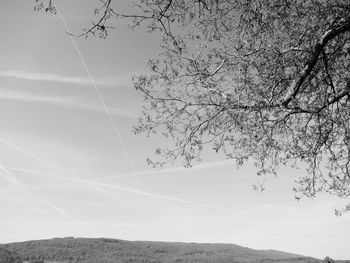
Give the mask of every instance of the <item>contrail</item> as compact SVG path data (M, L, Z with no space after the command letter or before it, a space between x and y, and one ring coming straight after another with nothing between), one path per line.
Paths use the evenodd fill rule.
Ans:
M49 201L44 199L28 190L24 185L17 181L15 185L16 188L23 192L26 192L31 195L36 199L43 203L65 217L76 222L76 223L80 228L93 234L97 234L91 230L92 229L86 227L75 218L67 213L66 211ZM29 203L31 202L21 200L8 195L2 192L3 195L10 199L30 207L42 213L55 220L57 220L57 218L53 215L49 213L45 210L31 204ZM1 167L3 172L5 172L9 173L7 169L9 168L7 167L2 165ZM65 178L69 178L71 177L67 177Z
M73 96L54 96L54 97L41 94L23 91L17 91L12 89L8 89L0 88L0 98L2 99L18 101L31 102L46 104L53 106L64 107L70 109L74 109L83 111L87 111L100 114L105 114L105 111L99 105L95 105L83 102ZM113 109L110 109L110 114L120 116L131 118L137 117L129 111L114 107Z
M132 169L132 171L135 176L137 175L136 170L126 150L126 147L118 129L113 120L106 105L102 95L92 76L85 60L74 38L75 37L70 36L71 41L79 56L86 72L99 98L114 131L117 137L120 142L125 156L129 164ZM115 189L134 193L142 195L170 200L190 204L205 207L212 208L228 212L233 212L233 210L221 207L211 205L203 203L186 200L178 198L171 197L163 195L146 192L125 187L93 182L97 185ZM62 21L67 32L71 32L64 18L57 7L57 12Z
M116 185L112 185L100 183L95 183L98 185L105 186L103 187L111 188L119 190L133 193L146 196L163 199L179 202L183 203L197 206L210 208L227 212L235 212L235 211L228 208L212 205L200 202L192 201L164 195L152 193L144 191L134 189L120 186Z
M233 166L235 164L230 160L226 160L222 161L217 161L198 164L193 166L189 168L181 166L179 167L175 167L163 169L155 169L148 171L140 171L136 173L139 176L154 175L180 172L197 170L217 167L231 165ZM119 179L131 177L135 176L131 173L123 173L125 174L121 174L112 176L100 177L95 180L98 181L105 181L111 179Z
M23 153L50 167L51 167L67 175L69 175L69 173L51 162L46 160L39 156L30 152L23 148L17 145L16 145L9 141L2 138L0 138L0 142L1 142Z
M126 192L134 193L135 194L147 196L155 198L169 200L173 201L192 205L209 208L217 210L219 210L227 212L235 212L235 211L228 208L222 207L200 202L192 201L184 199L153 193L135 189L121 186L119 185L114 184L112 185L98 182L91 180L82 179L73 177L61 176L57 176L57 177L78 182L85 183L91 185L109 188ZM9 169L14 169L23 171L27 171L31 173L35 173L45 175L45 174L39 172L31 171L23 169L9 167Z
M26 192L33 196L37 199L39 200L59 213L64 216L69 217L67 213L62 209L58 207L52 203L44 199L29 191L21 182L16 179L16 180L11 179L14 178L13 173L10 172L8 168L0 163L0 173L2 176L3 177L18 189L23 192Z
M50 167L54 168L63 174L66 175L66 179L72 177L70 173L64 170L53 163L44 159L41 157L17 145L2 138L0 138L0 142L1 142L25 154ZM127 202L121 198L117 196L112 193L96 188L100 191L111 197L112 197L125 204L129 205L131 204ZM14 179L10 178L3 173L1 173L1 176L13 184L17 184L15 185L18 186L18 181L14 182ZM33 171L22 169L10 167L7 166L6 168L19 171L33 173ZM34 172L34 173L42 175L49 175L42 173L38 172ZM55 176L58 177L62 178L62 176Z
M118 128L113 120L113 119L107 107L103 97L100 90L97 85L88 67L83 55L82 54L73 36L70 35L70 38L75 49L78 54L81 61L90 81L94 88L102 105L108 119L115 133L117 138L122 146L122 150L132 170L133 174L137 177L136 174L136 170L133 163L130 158L127 152L125 143L124 142L122 138ZM60 12L56 2L56 7L57 13L61 19L68 34L70 31L70 29L63 16Z
M130 206L132 205L131 203L124 200L120 197L108 191L104 190L99 187L96 187L95 183L91 181L87 180L85 180L81 181L81 180L74 177L72 177L57 175L46 173L41 172L27 169L13 167L11 166L6 166L7 169L17 171L26 173L30 174L34 174L43 176L52 177L69 180L74 181L78 181L87 184L92 187L96 189L96 190L105 194L113 198L126 205Z
M9 182L11 184L16 186L17 187L20 183L17 179L10 175L9 174L8 170L6 169L4 165L0 162L0 176L5 179L5 181Z
M228 212L236 212L232 210L227 208L216 206L204 203L187 200L168 196L164 195L156 194L139 190L134 189L120 186L116 185L110 185L103 183L95 182L97 181L88 180L77 178L70 176L65 176L63 175L59 177L61 178L65 177L64 178L81 182L86 183L88 183L101 186L108 188L117 189L117 190L129 192L146 196L170 200L184 203L194 205L211 208ZM12 143L7 142L0 138L0 142L1 141L14 148L26 154L27 154L44 163L57 168L57 166L53 164L38 156L31 153Z
M57 218L46 211L40 208L29 203L9 195L4 193L4 191L0 191L0 194L9 199L19 203L26 206L30 207L39 212L49 217L50 218L55 220Z
M0 71L0 76L5 77L10 77L20 79L35 81L59 82L66 83L75 84L79 84L83 85L85 84L89 84L89 80L84 78L72 76L60 75L47 73L29 72L17 70L6 70L4 71Z

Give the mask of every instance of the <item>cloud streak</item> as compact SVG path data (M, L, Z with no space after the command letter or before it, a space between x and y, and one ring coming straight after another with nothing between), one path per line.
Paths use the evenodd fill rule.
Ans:
M72 96L51 96L29 92L21 91L6 89L0 89L0 99L2 99L32 103L39 103L46 104L50 106L56 106L63 107L80 110L94 112L94 113L105 114L105 112L102 106L96 105L89 103L84 102L79 98ZM118 116L130 117L131 118L136 118L136 116L129 111L114 107L109 109L110 114Z
M0 70L0 77L16 78L17 79L33 81L48 82L52 82L65 83L81 85L91 85L91 81L89 77L75 76L71 76L60 74L49 73L41 72L33 72L21 70ZM112 78L94 78L97 85L102 86L107 86L122 85L129 84L130 76L124 76L126 77Z

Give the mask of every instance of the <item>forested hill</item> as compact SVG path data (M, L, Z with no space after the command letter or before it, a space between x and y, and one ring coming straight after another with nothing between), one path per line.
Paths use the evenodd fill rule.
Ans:
M57 262L115 263L120 262L146 262L150 263L161 262L213 262L217 263L232 262L261 262L265 263L274 262L292 262L305 263L320 262L320 260L283 252L272 250L255 250L231 244L211 244L189 243L174 243L160 242L138 241L126 241L122 240L101 238L97 239L77 238L72 238L58 238L47 240L43 240L14 243L3 245L4 248L9 250L18 255L25 261L34 260Z
M10 251L9 250L2 247L0 247L0 263L22 263L22 261L20 257L19 257L14 253Z

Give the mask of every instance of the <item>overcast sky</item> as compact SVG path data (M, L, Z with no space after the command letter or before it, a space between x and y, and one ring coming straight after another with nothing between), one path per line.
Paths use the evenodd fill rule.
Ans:
M33 11L34 1L8 0L2 2L0 13L0 237L0 243L47 238L70 236L81 237L107 237L131 240L148 240L233 243L257 249L277 249L322 258L328 255L338 259L349 259L350 213L336 218L334 209L345 207L346 201L323 195L314 200L295 201L292 191L293 180L304 174L304 170L281 169L279 178L269 178L266 183L267 190L263 193L254 192L251 185L264 178L258 178L253 164L249 163L238 170L234 162L225 160L221 156L210 154L191 169L183 169L180 162L157 172L146 166L145 159L154 152L156 146L168 145L167 141L158 135L148 139L145 135L133 135L132 130L142 107L142 97L132 88L131 76L146 71L147 58L156 56L159 51L158 38L140 30L130 31L125 25L115 22L116 29L110 32L109 39L71 39L66 33L65 22L71 32L77 32L89 24L94 8L99 1L87 0L72 1L64 0L56 1L61 15L50 15ZM95 88L97 87L115 125L114 129ZM123 0L114 3L121 5Z

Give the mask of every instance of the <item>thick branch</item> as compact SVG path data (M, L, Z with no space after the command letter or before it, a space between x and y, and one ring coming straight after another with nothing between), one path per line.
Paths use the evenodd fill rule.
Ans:
M317 44L315 45L313 54L306 64L304 68L301 72L299 78L294 80L289 88L289 90L286 95L282 102L283 106L287 107L291 100L295 98L299 91L302 85L305 80L310 74L317 63L319 57L327 43L331 40L337 36L350 30L350 18L348 18L340 25L329 30L325 32L319 40Z

